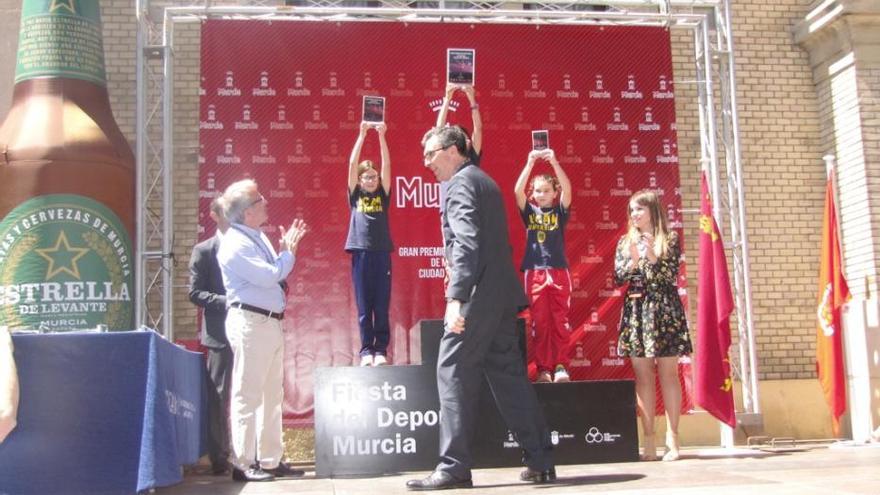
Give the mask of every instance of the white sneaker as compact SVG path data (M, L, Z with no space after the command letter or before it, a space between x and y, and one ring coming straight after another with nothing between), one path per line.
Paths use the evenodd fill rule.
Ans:
M364 367L367 366L371 366L374 364L374 360L373 356L368 354L361 357L360 366Z
M570 382L570 377L565 368L561 366L557 366L557 367L554 373L554 383L565 383Z
M373 357L373 366L380 366L385 365L387 364L387 360L385 356L383 355L377 355Z

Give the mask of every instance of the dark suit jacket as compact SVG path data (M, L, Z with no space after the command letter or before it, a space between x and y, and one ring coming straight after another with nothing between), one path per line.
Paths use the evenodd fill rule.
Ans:
M189 298L196 305L204 308L205 328L201 336L202 345L212 348L225 348L228 344L225 328L226 308L226 293L223 283L221 271L216 256L220 243L220 238L216 235L196 245L193 249L189 265L190 275L190 285Z
M444 212L441 216L447 262L451 272L446 297L464 301L462 312L466 318L474 303L481 307L518 308L527 306L528 302L513 263L505 209L499 186L481 169L468 162L461 167L449 181Z

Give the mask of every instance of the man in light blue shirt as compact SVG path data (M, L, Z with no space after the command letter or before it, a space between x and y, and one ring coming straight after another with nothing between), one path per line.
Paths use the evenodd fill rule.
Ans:
M280 476L301 476L304 472L292 469L280 460L283 454L282 433L283 367L284 343L282 323L286 299L286 279L294 266L296 249L307 228L301 219L294 220L287 232L280 226L279 255L260 228L268 220L267 203L253 180L247 179L229 185L223 195L225 214L231 225L224 236L217 254L225 288L228 311L226 319L227 336L234 355L231 385L230 430L232 441L233 479L237 481L271 481Z

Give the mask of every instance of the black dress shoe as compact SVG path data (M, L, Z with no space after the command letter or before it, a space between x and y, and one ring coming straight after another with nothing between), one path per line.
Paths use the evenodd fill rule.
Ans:
M473 484L471 479L462 480L455 478L451 475L442 471L434 471L426 478L419 480L409 480L406 484L408 490L417 491L423 491L440 490L464 488L472 488Z
M304 476L305 472L301 470L293 468L286 463L280 462L276 468L269 469L267 468L263 468L263 471L275 476L276 478L293 477L300 477Z
M520 473L520 480L523 481L539 484L546 483L551 483L555 481L557 477L556 474L555 467L551 467L550 469L542 471L534 470L530 468L527 468Z
M240 482L263 482L274 481L275 477L271 474L266 472L258 466L252 466L246 470L242 470L237 468L233 468L232 473L232 480Z

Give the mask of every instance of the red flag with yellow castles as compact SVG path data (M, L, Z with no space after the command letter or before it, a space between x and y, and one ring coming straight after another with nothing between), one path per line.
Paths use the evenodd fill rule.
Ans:
M734 307L723 244L717 224L713 216L706 175L704 171L701 178L701 203L699 245L698 307L695 361L695 395L696 403L720 421L732 427L736 425L731 369L728 353L731 342L729 320Z
M841 308L851 297L842 269L842 260L837 230L837 223L833 192L833 171L829 171L826 186L825 205L824 209L817 308L817 374L832 416L832 424L834 435L840 435L840 417L846 409L846 397L844 369Z

